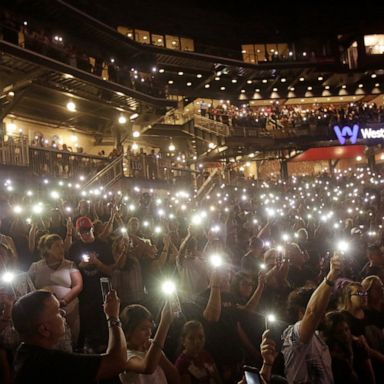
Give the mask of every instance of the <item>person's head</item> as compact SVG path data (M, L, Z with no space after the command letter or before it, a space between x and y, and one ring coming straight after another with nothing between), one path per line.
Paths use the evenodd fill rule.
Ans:
M103 232L105 228L105 224L100 220L95 220L93 223L93 232L95 237L97 237Z
M120 319L122 323L122 328L124 332L128 345L135 348L139 349L144 347L148 342L152 333L153 327L154 326L152 314L143 306L135 304L136 305L130 305L124 308L120 315Z
M372 265L383 265L384 263L384 258L379 246L375 245L372 245L368 247L367 252L367 256L369 260Z
M245 272L241 271L235 274L232 280L231 287L231 292L238 297L245 300L249 299L253 292L255 287L255 283L253 279L252 280L252 276Z
M197 356L201 353L204 348L205 342L205 334L204 329L202 325L199 321L193 320L185 323L182 330L181 335L180 341L181 347L185 353L189 356Z
M263 240L256 236L252 236L249 240L249 249L252 251L257 254L261 254L262 251L264 246Z
M41 237L38 243L38 249L41 257L48 262L55 262L59 263L63 260L64 256L64 244L62 239L59 235L55 234L46 234Z
M367 292L359 282L347 282L343 287L339 298L338 309L340 310L344 310L349 312L366 308L367 304Z
M77 219L76 224L76 229L78 234L81 241L85 243L90 243L94 242L95 239L93 231L93 224L90 218L86 216L82 216Z
M186 258L193 258L198 256L198 252L197 243L196 239L194 237L190 237L187 241L186 247L185 250L185 254Z
M89 203L85 200L80 200L78 204L78 208L79 212L80 215L85 216L89 214Z
M265 263L268 270L272 268L276 263L276 260L278 256L279 251L275 248L270 248L272 249L268 249L264 254L264 263Z
M306 254L302 251L298 245L294 243L291 243L286 245L285 250L286 251L285 256L290 260L290 264L299 267L303 266L308 260L307 259Z
M56 227L60 226L62 223L63 219L61 214L59 210L57 209L52 209L50 217L50 220L51 226Z
M148 192L144 192L141 197L140 200L140 205L143 207L148 207L151 201L151 196Z
M128 232L132 234L137 234L139 231L140 226L140 222L138 218L136 217L131 217L128 222Z
M295 322L302 319L306 309L308 303L314 291L314 288L300 287L291 292L288 297L287 306L287 314L291 322Z
M126 254L129 248L129 238L125 236L119 236L113 241L112 246L112 253L115 258L119 256L123 250Z
M28 341L33 344L48 347L53 347L65 333L64 311L60 309L59 301L49 291L35 291L23 296L16 301L12 309L12 319L14 327L19 334L22 340Z
M384 301L384 285L382 281L378 276L374 275L365 278L361 283L361 284L368 294L368 307L377 307L382 305Z
M350 328L347 322L345 316L341 312L337 311L333 311L326 314L325 319L324 335L328 342L332 342L336 341L342 344L346 345L350 344L352 340L352 336Z
M307 241L308 239L308 233L306 229L305 228L301 228L297 231L298 241L299 243L303 243Z

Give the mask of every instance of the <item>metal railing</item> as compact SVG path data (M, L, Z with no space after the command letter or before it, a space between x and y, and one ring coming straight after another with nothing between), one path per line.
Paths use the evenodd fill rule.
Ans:
M82 189L87 189L91 188L95 186L102 186L107 189L124 176L123 169L123 155L120 155L113 160L90 179L89 179L87 183L83 185Z
M172 185L181 184L186 184L191 186L195 186L196 179L195 175L197 172L192 170L187 166L180 166L179 168L173 160L169 158L162 158L152 154L148 155L143 153L135 154L125 154L123 170L124 168L124 176L132 178L146 180L160 180Z
M196 194L196 199L199 200L202 196L207 195L212 192L212 191L216 186L218 182L220 179L219 169L217 167L203 183L199 188Z
M29 163L28 138L24 134L19 136L9 136L7 141L0 141L0 162L2 165L15 166L23 166L28 167Z
M75 178L81 176L91 177L96 173L104 168L108 164L109 160L103 157L92 155L52 149L29 146L29 164L34 175L51 176L63 178Z

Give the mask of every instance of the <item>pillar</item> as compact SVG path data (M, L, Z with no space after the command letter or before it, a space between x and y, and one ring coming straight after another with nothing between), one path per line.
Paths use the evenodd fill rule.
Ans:
M280 175L282 180L287 181L289 176L288 173L288 164L287 160L283 159L281 160L280 161Z

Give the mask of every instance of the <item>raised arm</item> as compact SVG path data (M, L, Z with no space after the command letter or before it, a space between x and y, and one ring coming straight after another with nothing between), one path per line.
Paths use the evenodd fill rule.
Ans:
M125 370L127 353L125 337L118 319L120 306L120 301L115 291L113 290L107 294L104 306L104 311L106 315L109 328L109 338L107 352L102 357L98 372L96 378L97 380L109 378L118 374Z
M209 322L219 322L221 315L221 278L219 269L218 268L213 271L211 278L210 289L210 294L208 302L203 312L203 317Z
M148 374L152 374L156 368L159 364L162 357L162 351L171 322L172 324L173 317L172 313L170 309L170 305L168 301L164 307L162 311L160 323L154 338L148 350L143 358L138 357L134 357L128 360L125 365L126 370L138 373Z
M252 295L244 307L244 309L248 310L253 311L257 308L259 302L265 286L265 274L261 271L258 276L258 283L257 287Z
M341 270L341 254L335 253L331 260L330 266L330 270L326 277L317 288L312 295L308 303L303 317L300 324L299 333L300 341L304 343L308 343L312 337L328 305L332 290L332 287L339 275Z

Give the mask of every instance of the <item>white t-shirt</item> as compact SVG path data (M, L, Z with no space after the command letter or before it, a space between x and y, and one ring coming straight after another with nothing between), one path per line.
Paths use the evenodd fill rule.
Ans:
M60 299L64 297L72 288L72 282L70 274L79 270L75 267L73 262L65 259L64 258L58 269L53 269L48 266L45 260L41 260L32 264L29 269L28 273L32 280L36 289L45 289L55 294ZM77 298L69 304L68 312L72 309L71 307L77 303Z
M282 352L284 356L285 366L285 372L288 383L305 383L328 384L333 384L332 363L328 347L316 330L309 343L305 344L300 341L299 332L300 321L291 325L284 331L282 336L283 340Z
M127 371L119 375L120 381L124 384L167 384L167 380L165 375L161 367L157 366L155 370L152 374L140 374ZM144 359L146 352L137 351L131 350L127 350L127 361L134 357L138 357Z

